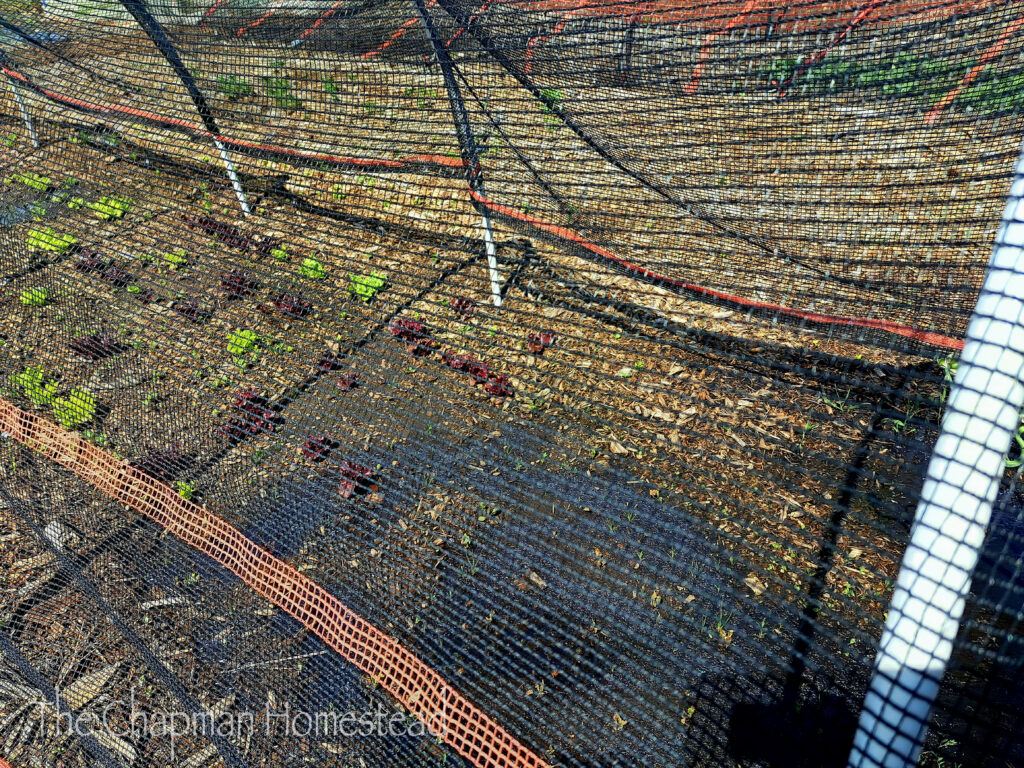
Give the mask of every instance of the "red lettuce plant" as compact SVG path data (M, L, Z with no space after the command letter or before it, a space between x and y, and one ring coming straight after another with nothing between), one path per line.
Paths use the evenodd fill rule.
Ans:
M544 350L551 346L554 340L554 331L547 330L528 334L527 341L527 346L530 352L534 354L542 354Z
M337 443L326 435L308 436L300 450L303 457L312 461L317 462L324 460Z
M88 249L82 249L78 251L79 256L74 265L74 269L87 274L102 271L108 266L108 262L103 258L99 251Z
M237 269L234 269L229 272L222 274L220 281L221 289L229 299L241 298L252 293L257 288L257 284L249 274Z
M134 281L134 276L116 265L112 265L105 268L101 275L102 279L107 282L116 287L121 288L125 287Z
M182 219L190 229L201 231L205 234L212 236L226 245L248 251L252 251L261 256L269 256L272 250L279 246L279 241L271 237L262 237L243 234L237 226L216 220L211 217L203 215L197 216L192 216L185 214Z
M466 364L465 371L473 378L476 383L483 383L492 375L487 364L477 360L470 358Z
M73 339L69 344L71 351L89 360L95 361L111 357L123 351L125 347L114 338L105 334L95 333Z
M439 343L429 337L429 333L423 323L407 318L394 318L388 326L388 332L393 336L409 343L407 350L411 355L422 356L428 354L439 347Z
M339 466L342 479L338 487L338 493L344 499L348 499L355 493L364 493L371 490L376 490L377 486L373 482L374 473L370 468L343 459Z
M457 297L451 301L451 306L454 311L463 318L468 319L474 314L477 305L475 301L466 297Z
M250 388L235 393L233 407L240 411L239 415L232 417L230 421L220 427L220 432L234 442L239 441L248 437L274 431L277 415L266 399L258 390Z
M338 388L343 392L348 392L355 388L358 384L358 380L359 376L358 372L353 372L341 375L338 380L337 383Z
M282 313L299 318L304 317L312 310L312 304L297 294L282 293L274 298L274 304Z
M420 322L407 318L394 318L388 326L388 332L395 337L405 341L416 341L426 336L425 326Z
M183 214L182 219L190 229L197 230L214 237L227 245L235 247L247 247L248 239L235 225L217 221L211 217L203 215L197 216L191 216Z
M207 321L212 317L212 313L203 307L197 299L188 299L175 302L172 306L173 310L178 313L188 320L199 323Z
M317 364L318 371L322 373L328 373L337 370L341 368L342 356L337 352L327 348L321 355Z
M491 374L491 376L484 386L485 391L489 394L495 397L509 397L513 395L513 391L509 377L499 374Z
M468 355L458 355L446 350L441 352L444 363L454 370L469 374L476 384L483 384L486 392L497 397L507 397L513 394L510 380L505 376L491 371L486 363L479 361Z

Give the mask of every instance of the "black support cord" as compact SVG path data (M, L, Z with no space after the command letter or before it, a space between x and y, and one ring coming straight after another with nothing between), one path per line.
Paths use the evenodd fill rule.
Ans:
M438 5L459 25L475 38L484 51L568 128L601 157L645 188L650 190L667 202L682 209L687 214L726 235L746 243L764 253L785 262L789 262L820 276L827 276L825 271L788 252L783 251L781 247L765 242L759 236L739 231L699 205L681 200L642 173L633 170L567 114L559 103L535 84L515 66L506 54L469 14L459 9L452 0L438 0ZM833 275L828 275L830 280L842 283L841 279Z
M414 0L415 6L441 70L450 106L462 157L466 167L467 182L471 190L486 197L480 163L479 148L475 140L463 97L456 78L454 65L447 49L441 41L435 24L423 0ZM485 212L481 204L474 200L474 207L481 213Z
M184 85L200 116L206 129L215 136L220 135L218 128L211 111L194 78L186 66L163 28L147 9L143 0L121 0L122 4L143 29L147 35L171 66Z

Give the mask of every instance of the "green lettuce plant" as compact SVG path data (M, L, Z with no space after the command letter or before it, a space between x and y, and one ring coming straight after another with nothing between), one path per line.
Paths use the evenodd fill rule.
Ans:
M58 388L57 383L52 380L42 367L36 366L30 366L20 373L12 376L11 382L13 387L38 407L48 406L54 401Z
M54 417L66 428L71 429L87 424L94 419L96 412L96 400L92 394L82 389L73 388L68 397L58 397L53 402Z
M44 306L47 302L49 298L49 292L46 288L38 287L23 290L20 295L20 300L22 304L29 306Z
M321 280L326 279L327 273L321 262L315 259L309 258L304 258L300 267L300 274L304 277L312 279Z
M367 275L361 275L349 274L350 284L348 288L349 292L359 297L364 301L370 301L383 287L386 283L387 276L386 273L374 271Z

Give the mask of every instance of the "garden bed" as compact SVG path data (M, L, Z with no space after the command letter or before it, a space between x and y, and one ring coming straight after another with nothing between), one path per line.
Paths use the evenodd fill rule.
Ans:
M914 356L752 316L634 279L612 265L498 221L498 259L509 282L502 308L492 307L478 219L462 180L440 168L388 172L254 153L235 156L254 214L244 219L212 148L194 137L114 120L100 125L34 99L45 142L36 152L15 131L0 152L5 205L0 365L9 398L75 430L202 503L343 599L353 610L419 652L512 724L513 733L572 762L599 753L611 760L680 746L620 733L630 721L656 733L694 716L701 687L719 673L760 681L757 663L783 670L809 593L821 604L814 684L823 690L834 673L852 697L859 682L822 662L829 657L865 672L854 651L875 639L895 575L902 535L943 403L945 370L932 353ZM469 60L465 69L503 119L484 143L485 180L493 200L577 230L663 271L770 301L792 296L791 277L751 239L802 244L799 280L812 281L852 241L851 260L901 260L927 311L914 314L896 293L885 298L899 319L956 334L940 301L946 290L907 256L930 247L937 262L964 257L964 293L975 288L989 250L977 221L994 221L1012 142L1005 128L980 129L968 144L965 127L946 123L915 132L916 149L882 135L858 145L848 167L833 164L845 130L869 136L875 117L848 113L832 98L837 123L761 95L698 102L639 127L600 120L608 105L565 86L558 100L612 143L653 145L661 122L708 125L674 156L655 157L645 173L670 178L715 164L714 186L701 170L688 193L717 219L741 220L759 180L785 171L793 188L828 189L832 208L870 209L883 199L952 223L944 251L918 239L897 254L870 243L882 222L865 219L843 234L845 246L824 241L831 212L791 232L781 211L821 207L818 199L773 200L760 210L761 230L739 238L655 195L588 150L548 111L512 93L508 76ZM310 152L393 160L419 154L450 158L458 149L436 73L404 63L333 60L339 71L312 67L317 51L259 63L242 76L212 47L194 58L227 133ZM236 680L220 661L253 653L268 622L285 625L268 643L284 656L308 652L301 632L198 556L170 547L150 530L135 542L167 570L123 575L122 609L185 595L189 599L188 634L172 604L150 611L148 638L175 637L179 675ZM147 65L169 77L151 51L129 37L94 48L82 61L105 77L122 73L133 106L191 122L194 110L174 88L154 89ZM656 631L702 660L705 670L671 696L630 657L636 641ZM580 703L537 725L543 692L572 692L599 678L615 688L621 710L594 698L572 739L562 731ZM815 309L848 314L879 299L868 287L854 285L834 296L812 296ZM248 691L314 688L308 666L254 678ZM125 522L122 513L98 504L64 512L87 533ZM783 158L750 149L767 143L766 115L789 126ZM515 150L564 174L544 194ZM83 73L54 70L39 76L73 92L90 82ZM688 675L665 643L648 649L671 675ZM724 120L746 144L720 158ZM891 177L922 184L911 191L872 189ZM358 683L346 677L324 695L336 704ZM233 616L229 643L217 617L225 605ZM602 92L625 103L636 96L623 85ZM934 219L898 223L934 234ZM37 481L62 489L68 481L48 474ZM576 566L601 600L587 595Z

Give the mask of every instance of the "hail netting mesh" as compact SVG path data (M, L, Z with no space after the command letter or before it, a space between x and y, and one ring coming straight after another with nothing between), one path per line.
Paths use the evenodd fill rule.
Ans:
M0 262L1 270L0 755L16 766L413 765L845 765L927 464L1002 212L1024 126L1023 4L982 0L813 2L345 0L7 0L0 16ZM922 758L924 765L1022 765L1022 496L1013 447Z

